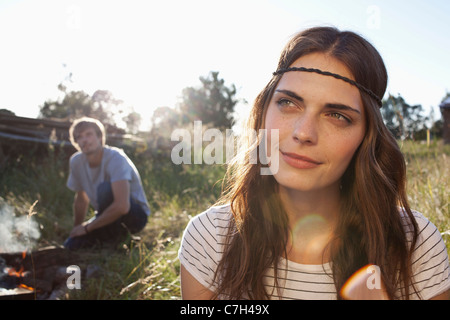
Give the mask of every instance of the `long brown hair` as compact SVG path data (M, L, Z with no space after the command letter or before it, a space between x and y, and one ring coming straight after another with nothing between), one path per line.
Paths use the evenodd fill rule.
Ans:
M329 244L332 270L338 298L342 298L340 291L346 280L356 271L369 263L378 265L389 298L409 298L412 286L410 253L416 241L417 227L407 201L406 190L406 172L404 158L395 140L384 125L377 103L370 97L361 92L366 116L366 131L364 139L355 154L341 181L342 185L340 216L333 239ZM263 279L269 267L274 267L275 287L280 290L277 265L280 257L286 256L289 228L287 215L279 199L277 183L272 175L260 175L261 163L253 164L241 159L229 166L226 179L227 187L221 201L230 203L235 223L230 226L222 260L219 263L215 276L218 285L217 296L225 295L230 298L268 299L273 293L266 290ZM382 98L387 87L387 73L382 58L374 47L362 37L350 31L343 32L331 27L318 27L303 31L292 38L282 52L277 69L287 68L300 57L315 52L325 53L337 59L347 66L357 82L369 89ZM256 99L248 121L248 128L256 131L263 128L265 113L281 75L274 75ZM398 207L403 209L413 229L412 242L409 246ZM254 143L247 151L246 157L259 146Z

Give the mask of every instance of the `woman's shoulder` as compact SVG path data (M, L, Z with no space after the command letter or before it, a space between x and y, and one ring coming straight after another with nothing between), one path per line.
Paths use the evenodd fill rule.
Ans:
M420 212L415 210L411 210L412 216L417 225L417 232L418 236L430 235L437 232L437 228L425 215ZM413 232L413 226L411 220L404 209L401 207L400 212L406 232L409 233Z
M437 295L449 289L450 287L449 263L446 246L439 229L423 214L415 210L411 210L414 219L417 225L417 240L412 251L411 261L414 280L414 284L422 299L428 299ZM405 212L403 212L404 224L407 231L408 240L411 241L412 235L412 230L411 223Z
M222 258L224 245L225 245L230 224L233 219L229 204L224 206L214 206L195 216L190 220L184 232L178 254L180 261L189 273L195 277L200 283L206 287L215 287L214 275L218 264Z
M190 220L188 226L188 230L193 228L197 231L207 231L213 234L220 234L225 235L227 232L231 222L235 220L232 214L230 204L224 204L226 205L213 206L209 208L201 213L195 216Z
M224 226L224 225L228 226L231 220L232 222L233 218L233 214L232 213L230 204L222 204L224 205L219 205L210 207L209 209L205 211L204 215L208 216L216 221L216 225Z
M417 226L416 235L416 240L412 253L414 263L419 264L418 262L423 263L430 259L440 257L439 259L444 260L448 259L447 254L446 246L441 234L441 232L432 221L419 211L411 210L412 215ZM413 239L414 233L413 225L403 209L402 212L403 222L408 242L411 243Z

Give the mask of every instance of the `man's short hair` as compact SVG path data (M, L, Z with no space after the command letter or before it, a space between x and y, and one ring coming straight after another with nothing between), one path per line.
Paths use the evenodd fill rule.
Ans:
M72 124L69 130L70 141L77 150L81 150L77 142L77 138L80 133L89 128L93 128L96 133L98 137L102 139L102 144L104 147L106 139L105 129L102 123L98 120L93 118L87 117L82 117L82 118L75 120Z

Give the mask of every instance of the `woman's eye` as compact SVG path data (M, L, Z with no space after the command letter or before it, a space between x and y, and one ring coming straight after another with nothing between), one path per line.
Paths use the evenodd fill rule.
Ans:
M339 113L330 113L329 116L333 118L336 118L337 120L346 121L347 123L351 123L351 120L347 117Z
M277 105L282 108L285 107L296 107L296 105L291 101L287 99L283 98L282 98L277 101Z

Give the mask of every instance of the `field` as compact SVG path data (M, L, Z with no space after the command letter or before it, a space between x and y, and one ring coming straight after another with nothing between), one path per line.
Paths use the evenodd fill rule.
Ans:
M65 298L72 299L180 299L179 266L177 254L183 230L190 218L204 210L216 201L221 191L221 182L226 168L222 165L173 165L169 158L150 156L143 154L130 154L140 173L149 200L152 213L147 226L139 235L140 239L131 238L117 247L83 251L84 263L97 265L101 271L101 276L83 281L81 290L71 290ZM61 244L72 229L72 207L73 193L65 187L68 172L67 160L50 150L49 156L39 162L27 157L0 170L0 201L14 208L15 216L28 215L31 207L40 228L41 235L34 248ZM450 243L450 212L449 208L450 154L450 145L444 145L440 142L435 142L430 146L417 142L406 141L400 144L408 165L408 191L412 208L421 212L431 220L443 234L449 253Z

